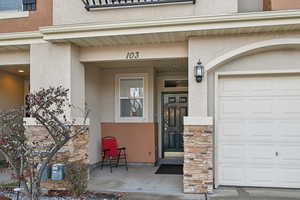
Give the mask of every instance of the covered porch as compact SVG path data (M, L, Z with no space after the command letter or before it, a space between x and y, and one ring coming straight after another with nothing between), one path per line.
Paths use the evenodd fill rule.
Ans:
M86 97L86 101L91 109L91 128L98 134L96 139L92 141L94 150L90 152L90 156L96 160L101 161L101 138L108 136L112 136L116 138L120 147L125 147L127 151L128 161L131 164L155 165L160 163L183 164L183 117L188 115L188 85L187 70L188 72L187 58L172 58L168 59L161 59L99 62L85 63Z
M0 110L10 109L15 107L24 106L24 118L26 115L26 96L29 92L30 83L30 66L27 59L28 55L26 51L4 51L0 50ZM0 162L5 160L4 156L0 152ZM16 59L13 57L16 56Z

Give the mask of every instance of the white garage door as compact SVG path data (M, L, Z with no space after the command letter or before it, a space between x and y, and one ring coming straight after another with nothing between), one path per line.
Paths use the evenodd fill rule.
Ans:
M218 183L222 185L245 186L281 187L300 188L300 75L286 76L272 75L274 76L257 76L221 77L219 78L217 94L218 96L217 113L217 162L216 160Z

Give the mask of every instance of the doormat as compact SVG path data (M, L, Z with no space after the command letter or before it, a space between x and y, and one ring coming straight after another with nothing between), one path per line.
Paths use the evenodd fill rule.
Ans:
M155 174L170 174L179 175L183 175L183 165L170 165L162 164L158 169Z

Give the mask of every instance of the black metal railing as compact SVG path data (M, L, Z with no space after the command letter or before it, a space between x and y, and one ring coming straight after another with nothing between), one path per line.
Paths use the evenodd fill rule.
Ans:
M102 8L117 7L140 6L144 5L163 4L182 3L186 2L190 2L194 4L196 0L82 0L82 1L84 4L86 9L89 11L92 9Z

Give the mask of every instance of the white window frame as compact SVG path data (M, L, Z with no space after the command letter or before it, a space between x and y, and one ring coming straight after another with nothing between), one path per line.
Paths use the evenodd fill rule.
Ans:
M29 17L29 11L23 11L11 10L9 11L0 11L0 19L4 19L17 18L22 18Z
M148 121L148 74L144 73L134 73L132 74L117 74L115 80L115 121L118 122L144 122ZM123 79L143 79L144 96L143 99L144 99L143 104L143 116L141 117L121 117L121 106L120 102L121 98L120 93L120 84L122 83L119 81Z

